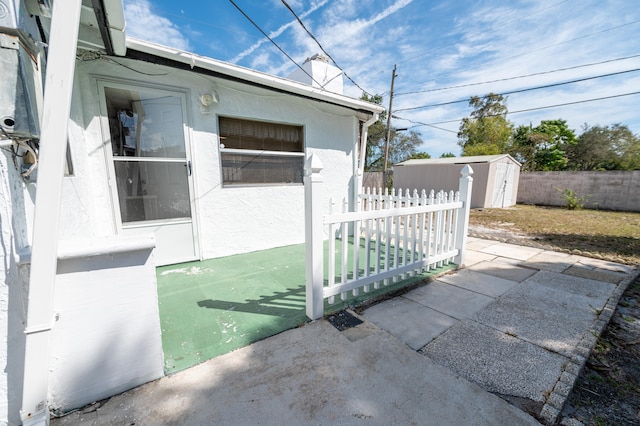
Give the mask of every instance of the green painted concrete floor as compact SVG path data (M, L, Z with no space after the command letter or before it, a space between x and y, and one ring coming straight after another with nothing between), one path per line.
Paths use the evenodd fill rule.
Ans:
M308 321L305 312L305 245L300 244L221 258L157 267L157 279L162 338L166 374L176 372L300 325ZM325 313L332 312L361 303L365 299L381 295L452 269L456 265L448 265L407 279L366 293L360 292L358 297L351 296L343 302L338 295L334 305L325 304Z

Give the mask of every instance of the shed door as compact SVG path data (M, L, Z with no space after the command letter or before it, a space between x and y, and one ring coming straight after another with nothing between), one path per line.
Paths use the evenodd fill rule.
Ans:
M513 198L513 187L515 171L515 165L508 163L496 163L496 171L493 192L492 203L492 207L497 208L507 207L513 205L512 196Z
M185 122L185 99L183 94L156 90L119 87L103 87L105 114L108 118L111 165L111 185L119 231L123 234L154 234L156 239L156 263L160 265L193 260L199 257L192 208L193 204L191 166Z
M511 206L515 204L513 189L514 189L514 185L516 166L515 164L507 163L507 172L506 176L504 201L502 207L507 207Z

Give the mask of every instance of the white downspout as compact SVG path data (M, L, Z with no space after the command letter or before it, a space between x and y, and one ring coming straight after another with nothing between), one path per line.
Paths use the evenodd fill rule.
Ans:
M368 128L373 124L379 120L379 113L374 112L372 117L367 121L363 123L360 141L360 158L357 165L355 183L356 187L353 192L354 196L353 205L357 208L359 200L359 196L362 191L364 169L366 162L366 153L368 134Z
M82 0L66 0L53 3L44 95L37 186L27 311L22 404L20 414L23 425L49 425L49 414L47 401L48 393L49 367L51 329L54 321L53 301L57 264L57 255L61 198L68 129L75 67L75 61Z

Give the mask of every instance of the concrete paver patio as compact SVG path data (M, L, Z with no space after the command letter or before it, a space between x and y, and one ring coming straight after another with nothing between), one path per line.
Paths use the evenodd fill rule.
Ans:
M115 397L91 412L80 412L52 421L52 425L181 424L363 424L489 424L554 424L598 336L605 327L624 289L637 275L637 269L628 266L542 250L524 250L518 246L470 238L466 269L439 276L437 280L352 314L364 321L341 332L324 319L281 333ZM583 277L572 273L578 268Z
M558 413L561 407L549 405L555 387L566 392L566 386L556 386L562 376L567 380L575 378L603 325L599 320L604 310L617 304L616 291L618 284L630 278L634 271L628 266L560 253L472 238L469 243L467 268L439 278L434 282L364 311L362 316L395 336L404 343L440 364L489 391L521 402L526 399L526 404L535 414L544 418ZM399 313L400 298L413 302L412 309ZM408 320L413 326L398 327L396 320ZM567 377L562 374L572 369L573 373ZM424 345L419 349L417 342Z

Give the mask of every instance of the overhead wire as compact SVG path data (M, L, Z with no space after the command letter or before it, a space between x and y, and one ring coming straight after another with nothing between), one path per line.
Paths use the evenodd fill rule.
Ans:
M399 64L405 63L419 58L442 49L455 45L457 43L450 43L434 49L428 50L420 54L414 56L403 61L399 62ZM567 2L570 0L564 0L559 2L558 2L526 15L526 17L530 17ZM504 27L508 24L519 21L519 20L523 19L523 16L518 16L517 18L506 20L492 30ZM486 31L479 31L479 32L471 34L471 37L482 35L486 34ZM513 14L516 11L512 11Z
M312 75L311 75L278 45L267 33L245 13L233 0L229 0L232 5L257 29L282 53L302 71L308 76L310 77L312 81L316 83L320 88L322 85L314 79Z
M349 76L347 74L342 67L340 67L334 59L325 49L322 45L309 29L306 26L301 19L291 7L285 0L281 0L285 6L292 14L300 25L314 42L316 43L321 50L333 63L340 70L344 76L363 92L369 96L373 95L364 89L359 85Z
M633 72L640 71L639 67L634 69L628 70L594 76L571 80L569 81L538 86L499 93L499 95L505 95L543 89L547 88L554 87L601 78L617 75ZM448 105L465 102L469 102L471 98L466 98L464 99L434 104L405 108L396 109L396 112L407 111L427 108Z
M555 47L578 40L586 38L606 32L610 31L638 23L640 22L640 19L633 21L629 22L616 26L608 28L592 33L587 34L582 36L567 40L557 43L540 48L535 50L512 56L509 58L511 59L523 56L553 47Z
M592 102L617 98L634 95L640 94L640 90L636 92L630 92L622 94L608 96L578 101L564 103L552 105L531 108L513 111L509 111L504 115L510 115L520 113L553 108L584 103ZM441 121L432 123L423 123L420 125L433 126L443 124L453 123L461 121L463 118L458 119ZM500 116L503 114L490 114L485 117L493 117ZM400 117L395 117L399 119L404 119Z
M630 59L640 57L640 54L638 54L620 58L612 59L586 64L579 65L551 70L533 73L519 76L507 77L499 79L457 85L438 88L420 90L416 91L396 93L394 96L408 95L409 94L426 93L461 88L493 83L512 80L548 74L570 70L597 65Z
M403 92L396 95L430 92L484 84L558 72L638 57L639 55L633 55L627 57L608 60L598 62L525 75L468 84L410 92ZM640 94L640 92L631 92L623 94L615 95L532 108L508 112L507 114L514 114L552 108L604 100ZM306 26L285 0L281 1L293 15L301 26L316 43L323 52L343 73L356 87L368 94L369 93L349 77ZM242 10L233 0L229 0L236 9L268 40L283 54L317 84L323 87L292 58ZM608 28L558 43L550 45L512 57L518 57L537 52L542 50L571 42L638 23L640 19ZM634 69L619 72L536 87L517 90L503 93L509 94L557 86L640 70ZM450 120L431 123L426 123L407 119L393 115L393 118L404 120L419 125L414 127L426 126L449 132L456 133L450 130L438 127L437 125L458 122L463 119ZM446 103L399 109L396 111L403 111L469 101L465 99ZM429 51L415 56L399 63L404 63L429 53ZM567 1L563 1L534 13L538 13ZM504 23L504 25L515 20L511 20ZM437 50L447 47L443 46Z
M627 26L635 24L640 22L640 19L612 27L606 28L602 30L591 33L586 34L578 37L561 42L550 45L545 46L538 49L533 50L509 57L509 59L525 56L529 54L538 52L546 49L589 37L595 35L621 28ZM452 44L445 45L427 52L421 55L410 58L399 63L401 64L433 52L437 51L454 44L456 43L450 43Z
M523 56L553 47L599 34L617 29L640 22L640 20L637 20L591 33L555 44L546 46L532 51L527 52L511 57L512 58ZM399 65L419 58L426 55L443 49L455 45L455 43L451 43L432 49L398 62ZM537 11L527 16L539 13L556 6L567 2L569 0L565 0ZM424 92L434 91L460 87L466 87L466 85L443 88L426 90ZM509 23L517 21L522 18L517 18L505 22L499 27L501 27ZM398 95L417 93L421 93L424 91L418 91L414 92L398 93ZM488 81L490 82L473 83L469 85L490 83L494 81ZM635 57L639 55L635 55L627 58L621 58L621 60ZM473 35L486 34L484 32L479 32ZM384 73L381 69L376 75ZM571 66L565 69L574 69ZM539 75L537 72L531 75ZM509 79L520 78L521 77L514 77ZM501 78L495 81L503 81ZM601 63L605 63L609 61L604 61ZM564 69L560 69L557 71L562 71ZM548 71L552 73L556 71Z
M416 126L411 126L408 130L419 127L424 126L426 126L440 130L457 134L458 132L447 129L430 124L401 117L398 116L394 114L392 114L392 118L393 118L409 122L409 123L416 124Z

